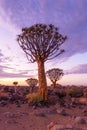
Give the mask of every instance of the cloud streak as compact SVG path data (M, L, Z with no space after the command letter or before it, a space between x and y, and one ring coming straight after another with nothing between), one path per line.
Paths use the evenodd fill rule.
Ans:
M65 74L86 74L87 72L87 64L81 64L77 66L76 66L69 70L67 70L66 69Z
M22 77L20 78L24 77L22 78L26 77L27 78L35 76L34 70L17 70L13 68L5 66L1 66L0 64L0 78L7 78L5 77L11 78L15 78Z
M7 48L9 55L6 57L4 49L3 50L3 55L2 52L3 45L1 45L0 58L0 60L2 64L2 67L0 64L0 70L1 74L0 74L2 77L7 76L7 77L12 76L12 77L21 76L28 76L27 69L26 69L22 71L22 69L18 69L16 68L17 73L14 73L14 66L12 69L10 65L11 63L9 62L12 62L16 65L18 62L15 62L17 57L19 61L19 66L20 66L20 62L22 64L20 55L24 55L24 53L21 53L21 48L19 52L19 47L18 50L15 43L16 41L16 33L17 35L21 30L22 27L27 27L37 23L44 23L49 24L51 23L58 27L59 27L61 33L68 36L68 40L64 44L62 47L64 48L66 52L62 55L58 57L58 60L63 61L65 61L73 55L80 53L82 54L83 53L87 52L87 7L87 0L54 0L56 1L50 0L0 0L0 27L6 29L5 31L6 33L6 30L15 34L13 39L11 36L9 36L9 43L14 39L15 40L12 44L5 44L5 48ZM82 68L85 68L86 70L86 63L85 65L81 65L77 66L71 70L68 71L68 73L83 73L87 72L87 71ZM7 41L7 37L2 39L6 39ZM9 57L11 54L11 58ZM5 63L5 67L3 66ZM13 61L15 59L14 63ZM9 69L8 67L9 65Z
M60 27L60 31L68 36L68 38L67 43L62 47L64 47L66 51L65 56L67 58L77 53L83 53L87 51L87 39L86 41L87 27L86 25L87 21L87 7L86 9L87 2L86 0L82 1L83 0L55 0L55 2L52 1L54 0L43 0L45 1L37 0L27 0L23 1L23 0L16 1L8 0L4 0L2 7L4 11L3 15L4 19L6 15L7 21L8 24L9 22L21 29L22 27L29 26L36 23L44 23L48 24L51 23L55 25ZM72 49L71 47L72 45Z

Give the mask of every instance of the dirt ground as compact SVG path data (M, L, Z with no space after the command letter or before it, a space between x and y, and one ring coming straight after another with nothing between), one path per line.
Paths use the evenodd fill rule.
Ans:
M27 105L29 104L22 104L21 107L18 107L14 104L9 104L3 107L0 107L0 130L47 130L47 126L50 122L54 121L58 123L59 124L67 125L66 124L72 125L76 122L74 122L74 118L75 116L79 116L84 117L87 122L87 118L86 113L84 116L84 112L82 112L87 110L87 106L83 106L79 108L80 107L72 108L59 108L61 109L65 109L65 110L67 114L66 116L59 114L55 112L50 111L52 110L56 110L55 104L54 106L50 106L48 109L47 107L41 108L37 108L35 109L29 106ZM86 123L84 124L78 124L76 125L83 130L85 127L85 130L87 129L87 125ZM58 107L57 109L59 109Z

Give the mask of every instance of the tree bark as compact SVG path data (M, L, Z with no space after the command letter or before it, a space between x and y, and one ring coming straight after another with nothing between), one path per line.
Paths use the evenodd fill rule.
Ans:
M46 77L45 72L44 63L45 62L41 61L36 62L38 63L38 79L39 87L38 91L42 99L42 100L46 101L48 98L47 85Z
M56 81L54 81L53 84L53 89L57 88L56 87Z

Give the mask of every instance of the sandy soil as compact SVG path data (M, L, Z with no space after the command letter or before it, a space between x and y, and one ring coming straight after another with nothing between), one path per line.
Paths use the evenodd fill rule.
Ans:
M87 121L87 117L86 115L84 116L83 110L87 110L87 106L83 106L82 108L77 107L75 108L64 108L67 114L68 115L64 116L60 114L56 113L51 113L47 111L55 109L55 106L50 106L48 109L47 107L41 108L37 108L35 109L29 106L27 105L29 104L22 104L21 107L18 107L14 104L10 104L3 107L0 107L0 130L47 130L47 126L50 122L55 121L59 124L72 124L76 123L74 121L74 116L81 116L85 118ZM77 124L78 127L86 130L87 126L87 124ZM45 114L43 114L44 112L45 110ZM35 114L38 113L40 114Z

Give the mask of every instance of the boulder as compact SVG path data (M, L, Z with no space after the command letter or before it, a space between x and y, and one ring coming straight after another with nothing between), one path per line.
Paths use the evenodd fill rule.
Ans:
M86 124L86 120L82 117L77 117L74 119L75 123L76 124Z
M58 114L60 114L64 116L68 115L65 110L66 109L58 109L56 110Z

